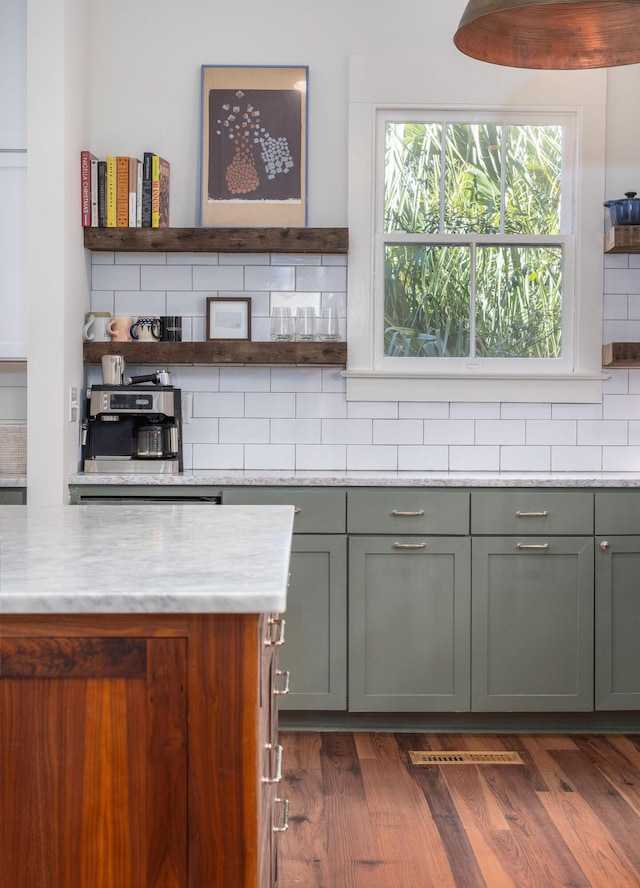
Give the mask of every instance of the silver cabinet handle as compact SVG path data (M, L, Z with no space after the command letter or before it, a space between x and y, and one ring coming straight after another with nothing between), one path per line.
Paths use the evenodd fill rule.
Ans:
M545 550L549 548L549 543L539 544L529 544L517 543L517 548L521 550Z
M289 687L290 673L288 670L276 670L276 682L278 677L284 676L284 684L282 688L278 688L274 686L273 693L275 695L287 695L290 691Z
M394 517L421 517L425 514L424 510L412 511L402 511L394 509L391 513Z
M268 620L269 627L276 626L278 629L277 634L273 637L269 637L265 639L265 646L280 646L284 644L285 638L284 639L286 621L281 618L273 618Z
M600 547L602 551L608 551L610 547L610 545L608 541L605 540L600 543Z
M294 515L298 515L302 513L302 509L298 507L294 507Z
M274 804L283 804L283 823L281 827L273 826L272 829L273 832L283 832L288 830L289 824L289 800L285 798L276 797L274 800Z
M276 764L275 769L275 777L267 777L263 776L261 782L267 784L274 784L280 782L282 776L283 754L283 746L278 744L265 743L265 749L271 753L275 751Z
M395 542L392 547L397 550L410 550L423 549L426 547L426 543L403 543Z
M515 516L519 518L529 518L544 517L548 517L549 513L547 510L539 512L530 512L516 511Z

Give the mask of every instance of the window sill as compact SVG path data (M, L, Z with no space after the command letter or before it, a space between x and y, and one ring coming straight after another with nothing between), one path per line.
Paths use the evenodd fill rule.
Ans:
M535 402L600 403L602 399L602 382L607 378L607 374L587 375L543 375L501 376L486 374L479 376L466 376L443 375L424 377L409 375L362 372L347 369L343 374L346 379L346 401L426 401L445 402L449 401L484 402Z

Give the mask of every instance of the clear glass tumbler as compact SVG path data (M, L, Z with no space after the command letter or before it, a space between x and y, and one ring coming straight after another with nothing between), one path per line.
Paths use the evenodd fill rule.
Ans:
M271 339L277 341L289 341L294 339L295 330L294 327L294 319L292 315L290 307L277 306L273 308L271 319L271 330L270 328Z
M297 308L296 325L296 339L302 341L308 341L316 339L317 329L317 321L315 308L307 306Z
M323 307L320 319L319 336L321 340L338 340L341 338L340 323L340 319L337 307L333 306Z

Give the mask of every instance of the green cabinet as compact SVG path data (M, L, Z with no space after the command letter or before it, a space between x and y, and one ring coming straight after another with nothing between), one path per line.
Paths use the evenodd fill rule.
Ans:
M467 537L412 537L362 536L349 539L349 710L354 712L373 711L396 712L463 711L469 709L470 681L469 660L470 582L470 543Z
M595 664L595 708L601 710L640 710L640 491L633 490L595 492L596 545Z
M295 511L289 586L286 613L286 642L279 654L280 669L283 673L281 693L288 682L288 692L279 694L279 707L283 710L345 710L347 705L347 543L345 533L345 490L339 489L234 487L222 490L222 502L226 504L294 504Z
M485 712L588 711L593 709L593 537L477 537L473 539L472 560L473 587L472 650L472 710Z
M469 710L470 688L469 640L470 622L470 581L469 492L457 491L401 488L384 490L348 490L347 525L349 535L349 710L355 712L399 712L460 711Z
M26 502L26 488L14 487L8 487L6 488L0 488L0 505L24 505Z

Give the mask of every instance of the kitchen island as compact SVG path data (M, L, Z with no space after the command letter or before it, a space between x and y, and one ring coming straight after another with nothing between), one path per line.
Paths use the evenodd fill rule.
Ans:
M1 882L9 888L258 888L275 884L275 834L286 826L286 801L276 795L283 762L277 734L275 653L282 642L293 516L292 506L221 507L213 509L164 504L153 506L0 507L0 756Z

